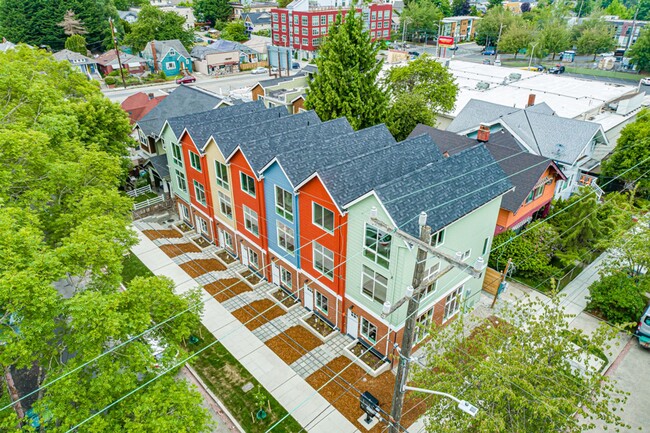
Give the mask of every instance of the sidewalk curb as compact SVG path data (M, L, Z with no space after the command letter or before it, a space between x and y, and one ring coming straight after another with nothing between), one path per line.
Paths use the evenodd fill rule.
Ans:
M610 376L614 374L625 356L627 355L635 341L635 337L630 337L630 339L627 343L623 349L616 358L610 365L604 373L603 376Z

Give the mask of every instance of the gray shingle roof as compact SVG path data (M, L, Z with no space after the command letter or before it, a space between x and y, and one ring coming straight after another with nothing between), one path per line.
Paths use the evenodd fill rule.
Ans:
M263 102L261 100L257 101L238 104L230 106L221 106L216 109L170 118L168 120L169 125L174 133L178 137L182 133L185 126L195 124L217 122L224 118L237 116L248 113L265 110L266 109Z
M185 115L210 110L217 106L223 100L218 96L193 87L182 85L174 90L161 102L137 123L146 136L159 136L165 121L170 118L175 117L181 114Z
M285 77L273 78L260 81L259 83L261 86L266 88L284 82L291 81L295 79L300 77L304 77L306 75L304 72L300 71L295 75L289 77Z
M446 129L451 132L460 132L472 129L477 127L482 123L488 123L513 112L520 110L519 108L511 107L506 106L481 100L471 99L458 114Z
M251 23L255 26L256 25L260 25L271 24L271 14L268 12L248 12L250 13L242 14L242 19L246 22L246 18L250 18Z
M150 157L145 165L150 163L154 169L162 179L169 179L170 177L169 168L167 158L167 156L163 154L164 155L158 155Z
M59 61L66 60L73 64L94 64L98 63L95 60L81 54L65 49L54 53L54 58Z
M207 46L202 46L198 45L193 47L191 51L191 56L198 59L203 60L206 55L214 53L223 53L227 52L238 51L238 47L236 43L232 41L224 40L220 39Z
M418 215L423 211L428 213L427 224L435 231L439 230L506 192L512 187L505 174L498 165L493 164L494 160L484 145L478 145L398 178L376 188L375 191L398 227L416 236L419 234ZM418 191L427 188L418 194L405 195L404 191Z
M183 45L180 40L176 39L171 40L159 41L153 40L155 47L159 62L162 61L162 58L168 51L171 48L183 56L189 58L190 56L186 49Z

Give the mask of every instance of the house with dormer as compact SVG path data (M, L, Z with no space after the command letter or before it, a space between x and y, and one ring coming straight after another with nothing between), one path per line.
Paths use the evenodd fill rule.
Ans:
M179 40L175 39L173 40L158 41L156 40L150 41L141 52L140 56L146 60L149 67L152 72L158 72L162 71L167 76L174 76L186 73L191 73L193 69L192 60L187 50Z

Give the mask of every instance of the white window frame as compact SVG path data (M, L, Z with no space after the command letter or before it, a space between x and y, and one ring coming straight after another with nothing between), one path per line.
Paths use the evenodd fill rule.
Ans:
M389 234L370 224L365 224L363 242L363 246L364 256L373 262L387 269L390 267L390 256L392 241L392 236ZM386 239L387 236L388 238L387 254L383 253L380 253L381 239ZM372 230L376 231L375 240L368 245L368 230Z
M243 172L240 172L240 178L241 188L244 192L253 197L256 197L256 190L255 179L247 174ZM247 187L252 185L252 193L246 189L244 188L245 182ZM248 178L252 183L249 184Z
M229 248L230 250L234 250L233 238L231 234L228 231L222 230L224 242L225 246Z
M215 160L214 162L215 170L215 174L216 184L224 188L225 189L229 189L228 169L226 165L220 162ZM223 177L225 174L225 178Z
M329 233L333 233L334 229L334 224L335 216L334 212L316 202L312 202L312 223L316 226ZM320 214L320 218L323 223L325 222L325 216L328 211L332 216L332 220L331 218L332 225L331 229L325 226L325 224L320 224L317 219L317 215Z
M294 218L294 213L293 194L290 192L276 185L275 188L275 210L276 214L282 217L288 221L293 222Z
M198 230L199 228L199 234L209 234L208 224L206 220L201 217L197 216L199 222L198 226L199 224Z
M201 172L200 156L194 152L190 150L189 149L190 163L191 167L200 172ZM199 165L195 165L195 164L195 163Z
M181 217L184 219L188 221L191 220L190 212L188 208L188 207L181 203L180 202L181 213Z
M285 286L286 288L291 289L292 287L292 283L293 281L291 272L285 268L281 266L280 267L280 280L281 284Z
M170 61L168 62L166 62L165 68L168 69L175 69L177 67L176 62Z
M172 143L172 159L174 163L178 166L183 166L182 161L182 152L181 147L180 145L176 143Z
M446 228L445 230L444 228L431 235L430 244L430 245L434 247L438 247L444 244L445 243L446 235Z
M471 249L469 249L464 252L463 253L461 257L461 261L466 261L471 255Z
M371 268L363 265L362 269L361 278L361 286L360 290L362 295L375 302L382 304L386 301L388 293L388 277L387 277ZM366 292L366 288L364 284L366 277L372 282L372 289L369 294ZM377 295L377 290L378 286L383 286L385 290L383 299ZM385 284L376 277L379 276L386 280Z
M425 312L417 318L416 323L414 339L414 344L416 344L423 340L429 333L429 329L433 320L433 313L435 309L431 308Z
M315 270L316 270L329 279L332 280L334 279L334 253L322 245L316 242L313 242L313 266ZM325 265L331 262L331 267L328 271L328 267ZM318 266L319 259L322 265L323 266ZM317 254L319 257L317 259Z
M482 255L485 256L489 251L491 242L491 238L490 237L486 237L488 238L485 238L483 248Z
M277 242L278 246L288 253L293 256L295 253L295 234L293 228L286 224L280 221L277 221Z
M176 175L177 185L180 190L186 193L188 192L187 187L187 182L185 176L185 175L182 171L178 170L176 170Z
M231 220L233 219L233 212L231 198L226 194L218 190L219 209L221 214Z
M246 230L257 237L259 236L259 226L258 215L255 211L248 207L242 204L244 219L244 225Z
M259 254L254 250L250 248L248 248L248 258L249 264L250 266L251 264L254 269L259 269L260 267L259 258Z
M446 296L445 301L443 320L443 323L450 319L460 311L461 301L461 297L463 293L464 285L461 285Z
M429 267L426 271L425 279L428 279L434 276L440 272L440 262L433 264L430 268ZM438 279L427 286L422 293L421 297L422 299L428 296L437 290Z
M369 341L373 343L377 343L378 330L377 326L364 317L361 317L361 335ZM374 330L374 338L370 336Z
M207 206L207 199L204 186L202 184L195 180L193 180L193 183L195 195L196 200L201 204L205 206ZM201 195L200 197L199 193L200 191Z
M315 305L320 311L326 315L328 314L328 298L320 292L316 291L315 294Z

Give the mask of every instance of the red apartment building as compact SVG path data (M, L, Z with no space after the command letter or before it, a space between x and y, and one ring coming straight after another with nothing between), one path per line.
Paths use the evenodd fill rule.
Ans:
M319 0L316 7L313 1L299 0L293 2L286 8L275 8L271 9L272 19L272 38L274 46L291 47L299 52L300 58L312 58L322 41L323 37L327 35L329 27L335 20L340 9L345 17L347 13L349 5L345 0ZM389 39L392 19L392 5L388 3L374 2L356 10L361 14L373 41L381 39Z

